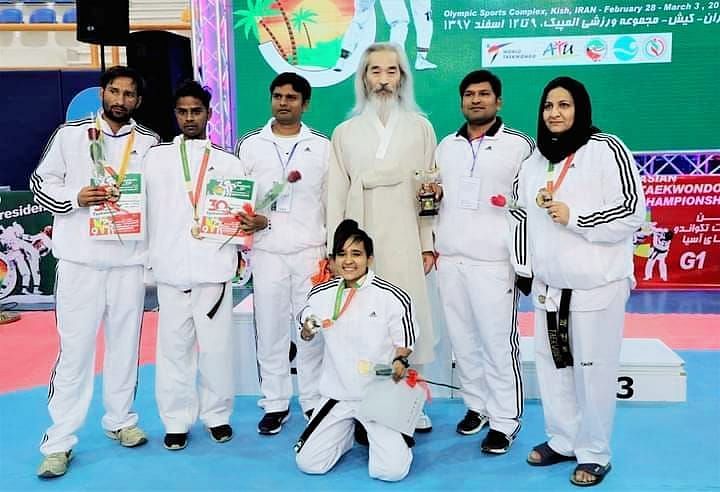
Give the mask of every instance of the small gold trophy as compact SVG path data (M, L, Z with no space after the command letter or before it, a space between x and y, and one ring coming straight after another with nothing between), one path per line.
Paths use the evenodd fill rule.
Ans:
M422 169L415 171L415 179L420 182L420 188L418 194L418 199L420 203L420 207L419 216L433 216L438 214L439 204L435 197L435 193L430 185L437 184L439 180L439 169L435 167L429 170Z

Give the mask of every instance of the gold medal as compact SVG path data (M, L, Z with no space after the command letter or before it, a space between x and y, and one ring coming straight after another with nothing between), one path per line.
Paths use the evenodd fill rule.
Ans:
M536 196L536 203L539 207L544 208L545 204L553 200L552 194L545 188L541 188Z
M539 303L544 304L545 304L546 300L546 296L541 294L541 295L538 296L538 299Z
M195 222L191 227L190 232L192 237L199 240L203 239L200 234L201 230L200 226L198 222Z

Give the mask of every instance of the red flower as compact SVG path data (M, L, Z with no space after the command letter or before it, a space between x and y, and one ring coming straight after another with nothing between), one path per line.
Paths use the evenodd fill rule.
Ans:
M255 216L255 212L251 204L247 202L243 204L242 208L243 210L248 216L253 217Z
M300 180L302 176L301 177L301 173L297 170L293 170L289 172L287 177L287 181L291 183L294 183Z
M507 203L506 199L503 195L499 194L491 197L490 200L491 204L498 207L505 207Z
M92 141L97 141L99 137L99 133L98 129L94 127L90 127L89 129L88 127L88 138Z

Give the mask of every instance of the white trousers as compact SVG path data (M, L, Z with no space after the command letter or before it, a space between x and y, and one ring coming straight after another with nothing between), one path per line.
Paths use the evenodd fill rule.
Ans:
M491 428L513 437L519 430L523 407L522 373L520 359L517 320L517 305L518 297L510 264L505 262L479 262L460 257L441 256L438 261L438 286L447 328L456 362L456 367L464 401L468 408L489 417Z
M360 402L351 402L339 401L322 420L296 456L296 462L300 470L309 474L324 474L333 468L339 459L354 446L354 419L358 419L357 408ZM407 445L400 433L374 422L361 421L367 432L369 444L369 456L368 469L370 477L386 481L398 481L403 479L409 472L413 457L412 451ZM317 411L313 417L317 417Z
M218 301L224 284L202 284L195 286L188 292L166 284L158 283L159 318L157 340L156 369L156 397L160 416L167 433L186 433L198 417L209 428L229 423L234 401L233 363L232 290L231 282L226 282L222 302L212 318L207 315Z
M305 305L308 292L312 287L310 277L317 271L318 261L324 256L325 248L318 247L291 254L277 254L256 250L252 252L255 321L258 359L262 397L259 404L267 412L287 411L293 391L290 369L289 350L292 338L291 331L298 332L299 328L296 316ZM300 403L304 412L315 407L319 398L318 385L322 361L323 343L322 337L315 337L312 341L297 344L296 368Z
M625 305L630 292L627 282L619 282L617 291L611 302L605 309L594 311L571 311L569 317L569 331L571 350L574 362L572 367L557 369L553 361L548 340L546 314L545 310L535 310L535 361L546 426L550 446L561 455L576 455L578 463L596 463L605 466L610 460L610 442L616 405L617 379L624 321Z
M93 393L96 340L100 324L104 325L105 349L103 371L103 401L105 412L101 422L103 429L113 431L137 424L138 415L131 412L137 381L140 329L143 311L144 290L142 265L101 269L61 260L57 264L56 287L56 321L60 344L60 351L50 379L48 398L48 409L53 423L42 439L40 450L44 455L70 450L78 441L75 433L84 423Z

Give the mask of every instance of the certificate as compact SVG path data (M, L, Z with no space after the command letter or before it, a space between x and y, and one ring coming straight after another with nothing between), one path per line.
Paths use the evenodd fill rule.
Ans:
M250 179L213 177L207 181L202 207L202 213L200 219L201 237L223 243L228 242L234 244L239 244L249 248L252 243L252 235L240 230L240 222L232 212L250 209L254 210L257 192L255 182Z
M124 178L119 188L119 198L115 201L107 201L100 205L89 207L89 234L91 238L98 240L113 240L117 241L130 240L143 240L145 236L145 205L144 182L142 174L138 173L127 173ZM102 181L94 177L91 181L92 186L115 186L114 177L106 176Z

